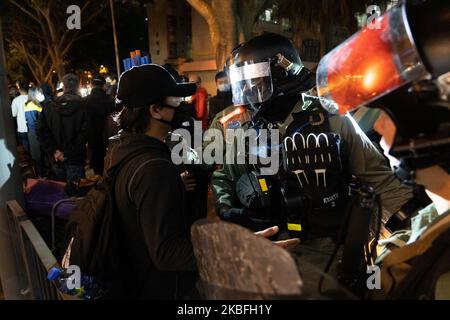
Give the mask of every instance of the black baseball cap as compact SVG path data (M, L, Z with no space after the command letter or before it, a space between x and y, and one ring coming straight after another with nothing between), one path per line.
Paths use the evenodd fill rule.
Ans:
M121 75L119 80L117 98L116 96L117 103L128 108L134 108L145 107L162 100L167 97L188 97L193 95L198 87L193 83L177 83L173 76L162 66L154 64L146 64L148 65L137 66L125 72Z

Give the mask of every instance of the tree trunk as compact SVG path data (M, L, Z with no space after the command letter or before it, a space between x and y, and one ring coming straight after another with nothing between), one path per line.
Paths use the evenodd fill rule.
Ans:
M242 30L242 34L245 41L249 40L252 36L254 26L257 21L259 17L264 11L266 9L272 6L275 1L273 0L248 0L244 1L240 0L237 0L238 16L239 14Z
M57 15L51 14L57 10L62 10L66 7L58 1L35 1L21 2L13 0L8 1L31 20L35 24L35 28L31 29L25 28L26 33L32 36L36 36L37 39L43 39L39 43L41 53L32 52L29 45L25 50L29 52L27 59L32 58L39 61L33 61L31 65L41 64L43 67L43 71L36 72L36 67L30 68L32 73L36 76L37 80L46 82L52 78L54 69L60 81L65 73L64 59L71 47L77 41L90 33L85 33L81 36L77 30L67 30L65 23L65 17L63 14L61 19L56 19ZM106 0L86 0L81 8L81 12L83 19L83 25L87 24L97 16L105 8ZM44 56L42 51L49 55L49 61L41 59ZM49 64L53 67L49 70L47 68ZM89 8L96 8L87 13ZM20 30L20 23L15 28ZM37 47L35 43L33 48ZM39 75L34 74L39 73Z
M220 35L218 50L216 53L216 59L217 67L219 70L224 67L227 59L232 51L236 46L238 42L237 22L235 9L233 0L213 0L212 5L213 11L215 12L217 24L219 25Z
M65 74L65 69L63 57L58 47L56 46L54 46L53 50L53 64L59 81L61 81L63 77Z
M217 67L219 70L223 67L232 50L241 42L248 40L251 36L254 24L256 19L263 9L264 9L273 2L270 0L186 0L205 19L208 24L212 42L215 52Z
M206 21L208 25L211 39L212 45L215 51L216 58L216 62L219 64L218 54L220 51L219 47L220 43L220 29L218 24L216 20L216 16L213 11L211 6L208 1L208 3L204 0L186 0Z
M238 42L239 44L245 42L247 38L246 38L244 30L241 19L240 17L236 17L237 28L238 38Z

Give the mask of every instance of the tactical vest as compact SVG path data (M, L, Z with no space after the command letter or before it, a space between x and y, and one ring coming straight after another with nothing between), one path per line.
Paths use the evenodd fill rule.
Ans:
M339 133L331 131L328 119L332 116L318 104L312 105L306 110L302 110L303 104L299 102L284 123L271 124L273 128L278 128L281 134L280 145L280 170L277 176L262 176L251 166L247 166L247 173L238 178L236 185L236 193L241 203L248 208L252 219L270 221L267 225L276 224L290 232L292 236L303 238L311 237L336 237L339 232L345 209L349 197L348 176L343 170L340 151L341 147L341 139ZM237 112L237 108L232 112L220 119L224 130L229 129L248 128L245 124L249 123L251 116L248 112Z
M281 164L282 162L282 170L281 187L285 204L289 231L305 232L306 236L329 237L336 237L339 232L349 198L348 185L348 175L344 172L341 159L341 138L339 133L331 131L329 123L330 114L319 105L314 105L305 110L299 110L298 106L280 128L283 135Z

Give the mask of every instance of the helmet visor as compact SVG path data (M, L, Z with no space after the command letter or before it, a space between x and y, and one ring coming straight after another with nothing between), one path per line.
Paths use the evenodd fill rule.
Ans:
M256 62L248 61L238 64L233 64L228 67L228 71L232 89L233 101L234 105L252 105L265 102L271 98L273 91L271 68L270 61L269 60L262 62Z

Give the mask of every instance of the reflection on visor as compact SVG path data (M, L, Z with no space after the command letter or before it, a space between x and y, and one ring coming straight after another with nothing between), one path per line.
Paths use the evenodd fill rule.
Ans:
M249 80L257 78L270 77L270 64L267 62L262 62L260 63L245 65L241 67L231 66L230 69L230 79L231 83L234 83L245 80Z
M229 73L233 97L233 103L236 105L252 105L264 102L271 98L273 91L270 63L268 62L261 62L259 63L249 63L240 67L233 65L229 67Z

